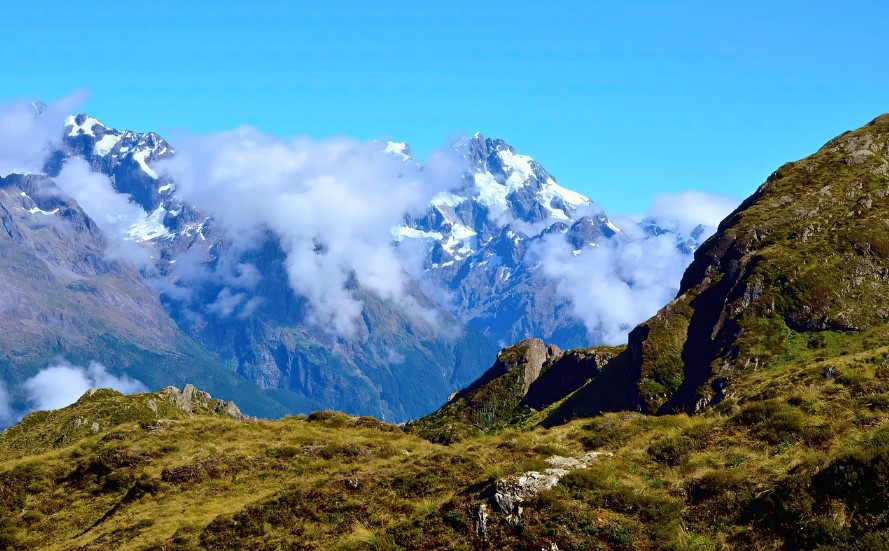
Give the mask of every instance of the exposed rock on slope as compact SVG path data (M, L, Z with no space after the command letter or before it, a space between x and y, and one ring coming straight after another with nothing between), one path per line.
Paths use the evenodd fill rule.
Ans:
M172 386L162 389L158 394L189 414L193 414L197 411L202 412L210 412L219 415L224 415L236 419L247 419L234 402L213 398L209 393L199 390L191 383L185 385L182 391Z
M472 385L457 394L437 412L407 425L409 429L435 441L450 442L468 436L498 429L510 424L526 421L528 416L542 410L563 399L599 375L600 371L618 352L619 348L601 347L564 352L552 345L546 347L541 339L527 339L501 351L494 365Z

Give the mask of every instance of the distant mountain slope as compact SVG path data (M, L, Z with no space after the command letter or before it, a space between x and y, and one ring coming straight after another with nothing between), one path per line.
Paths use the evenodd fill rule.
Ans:
M392 237L414 280L407 291L412 300L440 321L434 328L392 302L377 298L354 279L347 290L366 305L355 336L343 339L308 322L311 311L308 301L293 291L279 237L269 230L262 243L248 250L239 250L213 216L182 199L175 185L151 166L176 154L175 149L157 134L114 130L87 114L69 117L64 133L64 147L49 159L46 172L57 175L66 157L82 156L94 171L107 175L115 191L123 194L141 209L126 229L125 239L140 244L152 257L142 271L181 330L222 358L227 368L268 391L292 409L305 411L326 407L376 415L389 420L405 420L430 412L444 397L475 379L487 367L500 344L537 336L566 347L601 342L605 336L585 325L561 282L546 271L541 253L552 236L567 245L566 255L584 259L599 246L617 247L634 242L590 199L560 186L533 158L519 154L505 142L477 135L453 144L454 153L466 162L466 171L454 174L453 188L433 198L424 216L407 216ZM685 237L645 219L633 233L651 237L674 236L677 254L690 255L701 235L699 230ZM407 144L388 143L384 151L412 163ZM324 244L319 242L316 254L324 254Z
M363 301L364 311L356 335L346 340L310 323L307 300L294 294L284 267L285 255L275 235L269 233L260 248L236 252L209 212L205 214L176 195L175 182L165 180L149 164L176 154L173 148L157 134L114 130L84 113L68 120L64 148L47 163L50 174L58 171L66 157L79 156L87 159L93 169L107 175L116 191L126 194L146 212L143 218L135 222L128 236L150 251L154 264L143 271L180 328L222 358L226 366L296 411L330 408L375 415L383 419L404 420L430 411L447 395L476 378L498 347L430 302L417 286L408 290L417 304L437 314L441 326L432 326L402 310L398 305L370 294L353 281L351 291Z
M528 338L540 338L563 347L575 347L601 343L605 336L585 326L575 313L569 298L558 290L558 281L542 267L546 261L539 252L545 238L560 235L575 257L612 241L616 245L633 242L591 199L563 187L532 157L520 154L505 141L486 138L477 133L473 137L456 142L452 147L469 165L458 186L433 198L428 212L423 217L410 217L394 232L400 247L411 251L422 250L427 253L421 270L413 274L425 288L431 288L433 297L444 297L439 302L454 315L502 345ZM689 256L697 246L704 227L686 237L659 226L655 220L647 219L638 224L644 236L675 235L677 250Z
M85 364L94 359L106 364L116 373L126 373L148 385L157 387L200 379L206 387L221 395L238 396L249 411L265 415L279 415L286 410L253 386L220 368L220 360L183 334L162 308L157 296L137 272L126 264L108 259L106 236L77 204L67 200L51 179L43 176L14 174L0 180L0 259L0 371L16 402L24 408L24 397L17 391L25 380L60 358Z

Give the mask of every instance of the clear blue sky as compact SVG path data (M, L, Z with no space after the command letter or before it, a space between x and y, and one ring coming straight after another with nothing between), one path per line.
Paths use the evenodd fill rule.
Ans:
M508 140L521 152L535 156L562 184L590 195L610 211L640 212L654 192L699 189L746 196L778 165L813 151L831 137L889 110L889 1L600 2L450 1L323 2L217 1L186 8L171 0L96 2L8 2L2 9L0 58L6 71L0 100L38 97L53 100L79 89L91 93L84 108L114 127L144 130L205 132L249 124L279 135L386 137L408 141L420 157L459 134L476 131Z

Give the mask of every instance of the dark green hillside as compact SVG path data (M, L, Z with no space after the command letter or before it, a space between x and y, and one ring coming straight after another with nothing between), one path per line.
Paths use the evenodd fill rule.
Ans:
M834 138L811 157L782 166L748 199L720 225L719 231L696 252L694 261L683 277L679 297L631 335L629 344L634 370L640 371L637 386L643 409L651 412L692 411L732 393L732 384L737 375L769 364L793 352L795 337L805 334L816 340L823 331L861 331L885 326L889 312L889 115L883 115L858 130Z
M0 548L19 550L321 549L716 550L743 549L889 550L889 258L884 242L889 242L889 116L833 140L812 157L784 166L731 216L697 254L676 299L631 333L627 347L561 351L532 338L503 350L483 377L456 395L436 413L402 427L328 411L274 421L243 418L230 406L191 391L125 396L101 390L58 412L32 414L0 437ZM182 407L186 393L201 406Z

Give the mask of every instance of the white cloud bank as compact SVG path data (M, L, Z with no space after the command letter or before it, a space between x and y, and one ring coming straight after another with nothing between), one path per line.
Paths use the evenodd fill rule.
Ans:
M87 162L78 156L65 160L61 171L53 180L64 194L74 199L78 204L96 223L108 237L108 248L105 254L107 258L128 262L140 269L149 266L150 258L148 251L130 238L129 233L133 225L145 219L148 215L141 207L131 202L127 196L116 191L108 177L101 173L93 172Z
M62 408L72 404L91 388L113 388L124 394L130 394L149 391L142 382L124 375L119 377L109 373L105 366L92 360L87 367L78 366L65 362L60 362L45 368L24 382L21 386L27 405L24 409L15 407L5 385L0 380L0 430L17 422L28 413L39 410L53 410Z
M711 229L710 234L725 217L739 205L741 201L737 198L728 195L696 191L686 191L672 194L658 194L652 197L652 205L646 217L654 221L660 226L675 231L681 235L689 236L699 224Z
M687 192L674 195L659 195L654 198L652 209L644 218L674 232L656 236L647 235L629 219L622 221L615 217L624 232L625 239L603 240L599 247L585 250L577 256L560 235L550 235L534 248L546 276L555 281L557 292L572 303L574 315L584 323L592 340L614 344L625 342L627 334L633 327L647 319L675 297L683 273L692 259L691 255L683 253L677 246L677 235L688 237L700 223L705 229L698 239L699 243L713 233L719 223L739 202L729 197L698 192Z
M54 410L73 404L90 388L113 388L125 394L129 394L148 391L146 386L139 381L125 376L118 377L108 372L106 366L92 360L86 368L65 363L60 363L43 369L22 384L33 410Z
M344 336L352 335L363 306L348 287L354 277L363 288L381 298L393 300L419 319L430 321L429 314L407 293L408 275L392 244L391 229L399 224L407 212L421 213L435 194L453 186L462 169L457 158L445 153L434 154L422 168L395 155L383 153L380 143L363 144L346 139L316 141L306 138L285 141L245 127L236 131L187 139L178 144L176 157L157 163L156 170L175 181L180 197L211 214L237 249L246 250L259 245L272 232L286 255L285 268L292 291L308 300L311 307L310 321ZM222 313L233 313L233 302L247 299L234 292L219 296L214 307Z
M44 162L48 155L61 145L65 118L77 104L83 100L83 94L75 94L50 105L42 107L42 112L38 115L37 107L29 101L21 101L0 106L0 176L4 177L12 173L38 173L42 172Z

